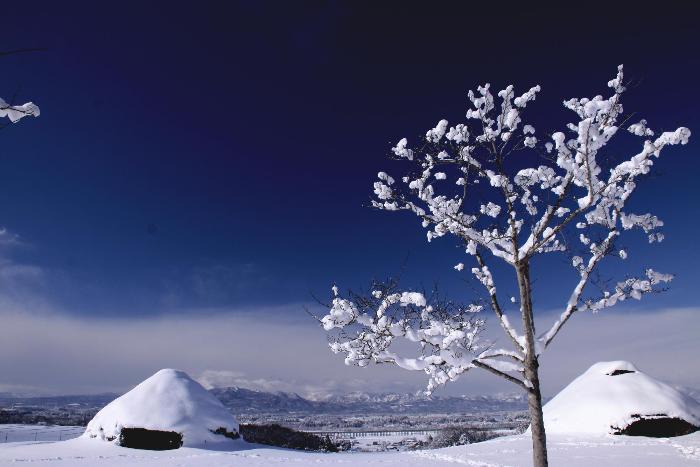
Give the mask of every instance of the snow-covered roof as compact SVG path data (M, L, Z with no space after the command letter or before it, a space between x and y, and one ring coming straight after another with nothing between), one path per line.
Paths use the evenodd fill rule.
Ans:
M614 433L642 417L654 418L662 416L681 419L695 426L700 426L700 403L665 384L640 371L631 363L624 361L598 362L572 382L543 407L545 427L548 433Z
M171 369L162 369L128 392L110 403L97 413L87 426L84 436L102 439L118 439L122 428L144 428L149 430L172 431L183 434L183 446L199 446L205 443L212 443L226 441L224 436L215 434L210 431L223 428L228 432L238 433L239 426L233 415L226 409L220 401L184 372Z

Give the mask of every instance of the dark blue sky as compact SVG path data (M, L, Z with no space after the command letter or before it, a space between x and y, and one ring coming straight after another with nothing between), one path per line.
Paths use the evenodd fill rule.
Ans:
M381 2L247 2L152 4L148 2L91 3L23 2L4 7L1 50L44 46L47 51L0 57L0 96L39 104L43 115L0 131L0 224L20 237L23 244L4 248L5 260L37 267L43 277L26 289L62 310L81 315L130 317L209 307L230 308L308 302L312 292L324 296L332 283L360 288L369 278L398 273L408 256L404 272L406 286L430 286L435 279L455 298L470 298L472 293L451 266L465 259L450 238L428 245L416 219L367 209L376 172L390 167L385 156L400 137L422 134L440 118L461 119L466 109L466 91L488 80L498 89L510 83L523 90L539 82L543 89L530 113L538 129L560 128L569 120L560 100L603 93L619 62L625 64L627 76L640 82L626 97L625 106L661 130L685 125L695 132L688 146L666 150L653 177L635 194L638 210L652 211L665 221L667 242L646 249L639 234L630 236L630 273L642 264L679 275L670 292L646 300L644 307L695 305L698 279L697 214L700 135L697 9L668 4L663 9L569 6L521 9L470 7L466 3L416 4ZM539 303L549 309L563 302L554 292L570 282L547 267L534 270Z

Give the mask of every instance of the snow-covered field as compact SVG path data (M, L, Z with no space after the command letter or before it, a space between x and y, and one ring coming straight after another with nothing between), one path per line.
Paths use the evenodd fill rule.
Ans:
M0 443L9 443L27 441L58 441L67 440L78 437L84 433L86 427L76 426L33 425L19 424L0 424Z
M426 441L429 436L428 434L415 434L411 435L399 434L391 434L393 435L373 436L365 436L350 438L339 437L334 439L345 439L351 442L351 450L363 452L375 452L391 450L404 450L404 446L410 444L414 444L414 441Z
M529 434L506 436L476 444L433 450L389 452L357 452L327 453L286 450L247 443L240 439L234 441L212 433L213 427L225 427L227 431L238 431L238 425L233 417L217 399L184 373L176 370L162 370L103 408L87 426L86 435L67 440L62 436L76 436L83 429L76 427L54 427L18 425L0 425L0 433L5 430L9 442L0 442L0 466L7 465L98 467L134 466L249 467L276 466L371 466L394 467L464 465L482 467L531 466L531 439ZM617 361L596 363L545 406L544 414L548 429L548 452L551 466L568 467L651 467L700 466L700 431L685 436L669 438L634 437L613 435L614 426L626 426L642 414L651 420L659 419L656 414L681 419L696 427L700 416L700 403L641 372L628 362ZM139 450L118 446L109 440L118 436L123 426L182 432L184 448L165 451ZM380 439L361 439L366 450L379 445ZM384 443L399 440L383 439Z
M147 451L124 448L94 439L79 438L58 442L21 442L0 444L0 465L65 466L150 466L154 467L177 466L205 467L216 466L258 467L279 465L302 466L328 466L332 465L393 467L465 465L481 467L502 466L530 466L530 440L527 434L500 438L477 444L427 451L384 453L310 453L271 448L248 444L242 441L231 442L228 451L209 450L186 447L170 451ZM552 435L548 440L550 465L565 467L620 467L624 466L649 467L700 466L700 431L687 436L665 439L603 435Z

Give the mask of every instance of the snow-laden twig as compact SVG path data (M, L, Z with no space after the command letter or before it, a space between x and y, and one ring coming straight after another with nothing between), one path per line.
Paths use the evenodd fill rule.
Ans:
M40 108L31 102L20 105L10 105L0 97L0 118L7 117L13 123L15 123L26 116L38 117L40 114Z
M372 292L368 295L351 294L350 298L341 297L336 288L329 313L320 320L325 330L335 334L330 345L332 352L346 354L345 362L350 365L365 366L371 363L392 363L404 369L422 371L429 375L428 392L448 381L454 381L463 373L474 367L474 362L477 358L494 359L499 355L494 352L483 352L487 346L479 340L485 322L476 315L483 308L479 305L462 306L450 302L436 301L431 304L421 292L399 292L395 284L374 283ZM407 356L395 351L393 345L398 339L418 344L418 355Z

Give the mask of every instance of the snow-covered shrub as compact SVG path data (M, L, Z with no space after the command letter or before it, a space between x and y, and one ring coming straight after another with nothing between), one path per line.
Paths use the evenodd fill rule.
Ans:
M322 437L314 434L299 431L276 424L261 425L247 424L241 424L240 429L241 435L245 441L255 443L300 450L315 451L336 452L348 449L347 443L339 443L333 442L328 436Z
M431 441L424 446L429 449L434 449L453 446L470 444L489 440L497 437L500 435L492 430L477 430L467 427L453 427L441 430L437 435L433 437Z

